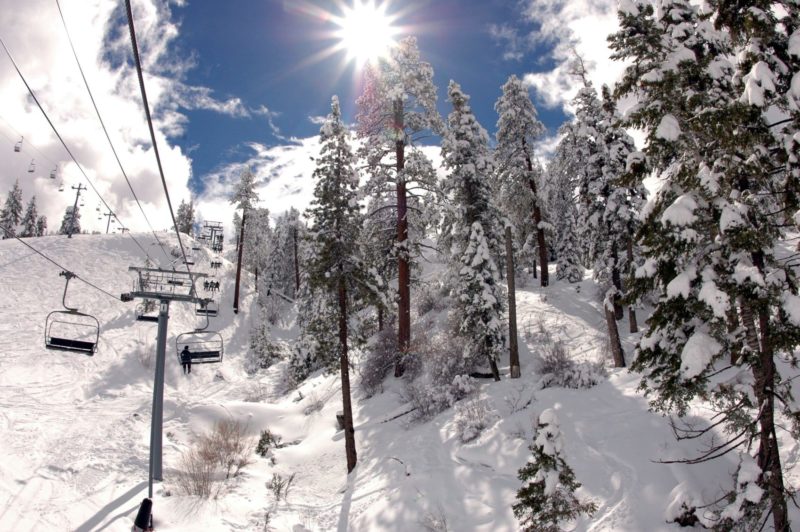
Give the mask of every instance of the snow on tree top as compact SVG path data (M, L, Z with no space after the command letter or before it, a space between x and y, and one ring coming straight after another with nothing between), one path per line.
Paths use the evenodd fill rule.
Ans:
M674 141L679 138L681 131L677 119L671 114L665 114L655 132L656 137L669 141Z
M702 330L696 330L686 343L681 353L681 372L683 377L687 379L693 378L701 373L709 364L714 356L718 354L723 348L717 341Z
M693 197L689 194L685 194L678 197L664 212L661 217L661 223L670 223L677 226L682 226L689 225L695 222L697 218L693 211L697 208L697 203Z

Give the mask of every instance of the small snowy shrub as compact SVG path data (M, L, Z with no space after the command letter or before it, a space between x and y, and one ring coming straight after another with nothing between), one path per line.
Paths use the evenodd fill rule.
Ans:
M274 473L272 479L267 485L274 495L276 501L282 499L286 502L290 491L292 483L295 477L294 473L287 478L282 477L279 473Z
M456 412L455 423L457 432L459 439L463 444L474 440L489 426L498 418L487 399L471 399L455 404Z
M396 330L392 327L385 327L383 331L378 332L376 340L373 344L367 347L358 367L361 388L367 398L371 397L378 393L382 392L383 383L385 379L393 369L398 351L396 337Z
M271 458L272 450L281 447L281 442L282 438L280 435L273 433L268 429L262 431L258 442L255 449L256 454L265 458L270 456ZM272 459L272 460L274 464L274 459Z
M572 359L563 343L556 341L544 346L541 361L537 368L537 372L542 375L541 384L543 388L558 387L579 389L592 387L605 379L606 375L604 366L601 361L596 363L588 362L576 362Z
M315 393L313 392L308 395L303 409L303 413L307 416L319 411L324 407L324 401Z
M216 462L200 452L197 448L191 448L182 454L176 475L177 491L183 495L196 496L204 498L217 498L221 487L216 484Z
M247 427L239 422L231 419L217 421L211 433L200 438L198 442L198 451L206 460L216 463L222 470L226 479L238 475L242 468L252 463L250 457L253 451L253 443L246 435Z
M540 413L533 442L530 447L532 454L527 464L519 470L518 478L524 483L517 493L517 503L513 505L513 512L526 532L558 532L562 530L559 523L575 519L582 514L590 515L597 509L593 502L583 503L576 498L574 493L581 485L575 478L573 471L566 462L563 454L564 444L557 417L552 408Z

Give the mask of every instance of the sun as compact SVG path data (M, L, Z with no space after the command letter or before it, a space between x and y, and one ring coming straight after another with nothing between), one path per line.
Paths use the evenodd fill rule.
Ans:
M394 43L394 37L399 33L399 29L393 26L396 16L391 16L386 13L387 3L376 5L374 0L365 1L359 0L354 0L355 4L351 7L345 7L341 16L334 17L334 21L339 28L335 34L339 41L339 48L345 50L349 60L354 60L359 66L385 56Z

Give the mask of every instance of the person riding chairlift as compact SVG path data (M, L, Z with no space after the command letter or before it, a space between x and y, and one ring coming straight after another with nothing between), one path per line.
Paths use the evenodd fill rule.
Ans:
M180 354L180 359L182 366L184 374L191 374L191 356L188 345L186 345Z

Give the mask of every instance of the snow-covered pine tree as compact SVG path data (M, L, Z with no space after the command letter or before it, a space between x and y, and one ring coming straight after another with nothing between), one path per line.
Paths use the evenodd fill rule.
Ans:
M301 250L306 234L306 228L304 223L300 218L300 213L297 209L291 208L276 218L274 229L271 234L268 246L269 254L267 258L264 282L270 285L279 292L290 298L295 298L298 290L299 280Z
M248 212L247 226L245 230L244 238L245 242L243 254L243 265L254 274L256 286L258 287L259 279L259 275L263 273L266 268L269 254L269 243L272 231L270 224L270 215L269 210L265 208L253 207Z
M549 251L545 236L545 226L543 213L545 205L541 186L543 171L534 154L534 145L545 129L530 98L527 87L513 74L502 87L503 94L494 105L499 117L497 124L495 159L497 166L497 174L498 204L503 206L515 227L522 244L527 240L529 234L535 235L536 248L541 269L540 284L544 287L549 285L548 265L549 261Z
M450 203L444 211L439 248L449 259L455 295L458 302L457 309L460 332L466 339L464 356L474 363L485 356L488 360L495 380L499 380L497 362L506 344L506 337L503 326L504 296L497 266L497 257L502 253L500 216L493 204L490 186L494 166L486 132L477 121L469 105L469 98L455 81L451 81L448 88L448 99L454 108L447 119L447 126L442 143L443 167L449 172L443 183L443 190Z
M21 237L33 237L38 235L37 226L38 215L36 205L36 196L34 195L28 203L23 217L21 222L22 228Z
M255 177L249 166L245 166L240 177L240 180L230 199L230 203L235 205L243 212L240 221L237 258L237 266L233 305L234 313L238 313L241 272L243 260L243 251L246 243L244 237L248 212L258 200L258 195L255 189Z
M556 413L551 409L546 409L539 416L533 441L530 447L532 454L527 464L519 470L518 478L524 482L517 494L517 503L513 505L513 510L525 532L561 532L561 522L575 519L582 514L591 515L596 509L594 502L582 502L575 496L575 492L581 485L576 479L574 473L564 459L564 442Z
M70 231L74 234L79 234L81 231L80 220L81 216L79 207L67 206L60 226L58 234L63 235L69 235ZM73 209L75 212L73 221Z
M36 236L45 236L47 231L47 219L45 215L41 215L37 218L36 227L37 232Z
M368 65L364 72L364 90L358 101L358 135L364 142L359 156L368 162L370 177L369 187L384 194L390 186L395 194L398 282L398 345L402 354L408 352L411 340L410 310L411 306L410 286L411 280L412 243L409 238L409 187L426 186L421 176L411 174L406 167L407 152L419 136L441 130L442 122L436 108L436 89L433 83L433 70L429 63L421 61L416 39L408 36L391 49L389 58L381 61L375 68ZM395 365L395 376L402 376L404 369L400 355Z
M756 444L757 484L764 497L748 497L744 508L723 513L726 529L756 529L772 516L774 530L789 530L787 499L776 432L775 413L780 407L791 421L797 408L787 384L791 379L781 375L775 358L794 362L800 331L796 274L789 264L776 256L776 246L786 240L783 213L792 202L791 164L777 155L784 148L772 129L775 110L788 107L789 59L796 73L797 57L765 48L786 41L796 32L797 7L775 2L712 2L717 11L701 11L687 1L663 1L657 14L649 2L626 2L620 12L621 30L610 38L615 58L632 62L615 94L619 98L635 95L639 105L627 116L627 125L647 131L647 163L659 173L663 186L647 206L647 216L640 232L645 262L636 272L635 289L639 295L652 294L658 299L639 346L634 368L645 373L644 387L650 392L654 408L684 414L690 401L698 395L711 398L719 412L717 425L724 425L729 438L715 442L703 460L734 450L749 453ZM729 498L734 505L743 484L737 480ZM704 437L711 431L694 428L683 435Z
M577 140L570 122L561 129L562 138L559 142L552 158L548 163L545 187L549 211L560 215L554 218L555 250L557 264L556 273L557 279L573 283L581 281L584 275L584 269L578 231L578 216L575 193L581 158L574 150Z
M183 199L178 207L176 214L176 220L179 231L188 235L192 236L194 231L195 215L193 201L191 197L189 203L186 203Z
M0 212L0 224L3 228L3 238L8 238L16 236L18 226L22 217L23 211L22 192L17 179L7 197L3 208Z
M357 459L352 412L349 373L349 342L351 338L350 323L354 314L373 295L374 285L361 257L359 239L363 216L360 210L358 194L359 179L355 167L355 158L351 150L348 131L342 121L338 99L335 95L332 99L331 111L320 131L320 153L313 176L316 181L313 200L308 212L313 224L308 233L315 253L307 263L309 289L320 291L326 301L335 298L338 327L338 344L335 350L339 355L343 405L345 442L348 474L354 469Z

